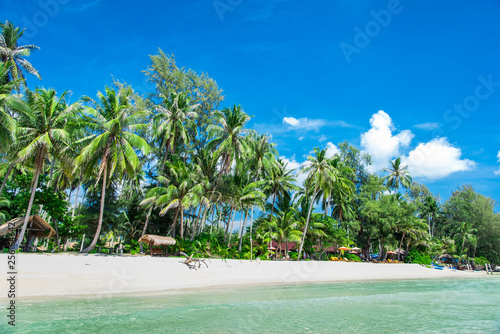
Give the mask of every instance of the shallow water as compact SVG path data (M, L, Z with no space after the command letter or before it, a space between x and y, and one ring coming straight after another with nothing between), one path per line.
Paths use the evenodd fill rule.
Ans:
M384 281L348 283L261 286L189 291L148 295L106 298L101 297L79 298L62 298L47 300L18 300L18 306L15 333L286 333L500 333L500 277L488 277L477 279L455 279ZM0 325L0 333L12 332L3 319Z

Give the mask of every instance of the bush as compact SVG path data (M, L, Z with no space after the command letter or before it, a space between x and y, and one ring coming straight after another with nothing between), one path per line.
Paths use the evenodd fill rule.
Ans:
M289 252L289 256L291 260L297 260L298 258L298 253L296 252Z
M474 260L474 264L477 265L483 266L487 263L489 263L489 261L484 257L477 257L472 260Z
M407 257L406 256L406 260L412 263L414 263L426 265L430 265L432 261L431 257L429 255L416 251L410 251Z

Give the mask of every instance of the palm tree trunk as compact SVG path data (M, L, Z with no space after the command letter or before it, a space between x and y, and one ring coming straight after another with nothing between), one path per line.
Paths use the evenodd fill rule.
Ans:
M176 212L175 212L173 221L171 230L172 232L172 238L175 238L176 232L176 228L175 230L176 225L176 221L178 216L179 210L180 207L177 207Z
M301 242L299 246L298 258L299 262L301 259L301 255L308 227L311 214L314 203L314 198L315 200L318 191L317 188L319 187L316 187L315 191L311 200L310 206L307 217L306 224L301 240Z
M243 230L246 224L246 221L248 213L245 210L244 219L244 220L240 227L239 238L239 245L238 249L240 253L242 250L242 244L243 234Z
M76 192L74 204L72 211L72 218L74 218L75 212L75 208L76 210L77 205L79 190L81 182L82 181L79 181L76 189Z
M35 195L40 174L43 166L39 166L36 171L30 198L26 214L21 231L17 240L14 246L14 250L18 249L24 237L31 211Z
M253 211L254 207L252 206L250 221L250 247L251 253L250 251L251 257L251 261L253 257L253 243L252 236L253 218Z
M230 245L231 239L233 226L236 212L237 212L236 208L234 211L233 209L233 216L231 221L231 225L228 235L229 235L228 242L228 248Z
M233 207L231 206L228 219L228 223L227 224L225 233L224 238L224 243L227 239L227 236L229 228L229 226L231 221L231 217L233 209Z
M183 224L183 207L181 203L180 208L181 219L180 230L180 237L182 241L183 238L184 227Z
M209 206L210 205L205 205L205 208L203 214L202 221L200 225L199 231L198 231L197 235L200 235L202 232L205 226L206 222L206 213L208 212Z
M15 165L16 164L12 163L7 170L4 176L4 178L0 187L0 195L1 195L6 184L9 176L13 169Z
M204 206L205 205L200 205L197 216L195 223L193 227L190 239L190 241L193 241L196 231L197 232L199 220L201 213L202 209Z
M148 225L151 213L152 213L153 206L151 206L147 214L146 219L141 236L142 238L145 235ZM141 241L140 246L140 253L143 253L144 249L143 248L143 244Z
M105 162L105 164L103 172L104 173L102 190L101 197L100 211L97 229L93 239L91 243L87 248L82 251L82 253L87 253L93 250L99 238L102 225L104 208L107 177L107 162Z
M398 257L398 261L400 261L401 248L402 246L405 235L405 232L403 232L403 235L400 242L399 249Z

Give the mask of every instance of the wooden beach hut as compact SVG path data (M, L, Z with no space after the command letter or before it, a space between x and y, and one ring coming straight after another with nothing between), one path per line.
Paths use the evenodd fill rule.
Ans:
M138 241L142 243L146 243L150 245L150 252L151 256L156 255L167 255L167 246L176 244L176 240L170 237L146 234L138 240ZM158 249L158 247L165 247L165 251ZM154 248L157 247L156 249Z
M24 250L28 251L31 244L34 240L38 238L38 240L52 238L56 233L54 229L44 220L38 215L34 215L29 217L29 218L26 230L26 242L24 246ZM20 217L13 219L4 224L0 226L0 237L6 236L8 234L15 231L15 239L17 239L23 225L25 217Z

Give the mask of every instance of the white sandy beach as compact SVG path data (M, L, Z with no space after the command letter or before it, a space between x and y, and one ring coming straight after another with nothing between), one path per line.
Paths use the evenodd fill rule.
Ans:
M203 265L198 269L189 269L180 258L167 258L143 256L122 256L67 254L17 254L17 297L32 297L86 295L110 295L124 293L162 291L217 286L287 283L308 283L389 279L454 278L482 276L485 272L467 272L431 269L415 264L384 264L306 261L301 262L283 261L218 260L214 259L207 260L208 268ZM8 255L2 254L0 258L6 269ZM6 291L6 282L2 279L2 291ZM4 299L7 293L2 293L0 299Z

